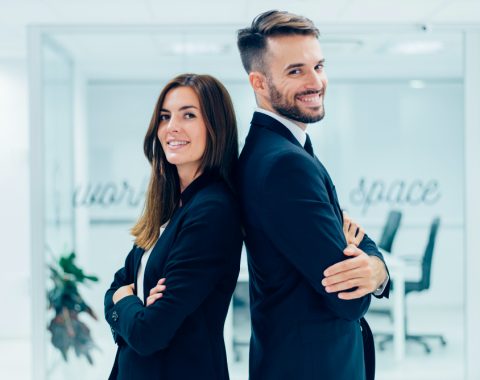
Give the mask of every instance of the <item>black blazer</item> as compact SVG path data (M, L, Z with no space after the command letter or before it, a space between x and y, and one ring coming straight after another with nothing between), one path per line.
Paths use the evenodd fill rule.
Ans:
M342 213L332 181L321 162L307 153L287 128L271 117L257 112L253 117L250 130L240 157L238 172L239 190L241 200L249 267L252 329L250 348L250 380L310 380L314 379L331 380L365 380L365 367L363 341L360 321L370 305L370 295L351 301L340 300L336 294L327 294L321 283L324 270L331 265L346 259L343 250L347 245L342 228ZM367 253L382 257L372 240L365 236L360 246ZM366 347L370 372L374 365L373 340ZM364 329L371 340L371 333L366 324Z
M203 174L188 186L181 195L182 207L178 208L152 251L144 272L144 286L145 298L160 278L166 277L166 290L163 297L147 308L136 295L125 297L114 305L112 299L114 292L123 285L136 283L139 264L144 250L134 246L126 258L125 266L116 273L112 284L105 296L105 317L111 327L118 349L110 379L127 380L189 380L193 379L224 380L229 378L223 334L224 323L233 291L238 277L242 242L240 215L236 201L224 182L214 176Z

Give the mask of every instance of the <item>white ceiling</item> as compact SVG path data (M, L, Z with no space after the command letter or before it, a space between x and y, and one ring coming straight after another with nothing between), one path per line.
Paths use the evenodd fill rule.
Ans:
M284 9L305 15L315 21L321 28L322 24L381 24L385 25L426 23L430 24L461 23L480 24L480 0L300 0L205 0L201 1L195 0L169 1L160 0L0 0L0 58L24 58L26 54L26 26L34 24L53 24L57 25L88 24L128 24L141 25L145 24L166 25L245 25L257 14L268 9Z

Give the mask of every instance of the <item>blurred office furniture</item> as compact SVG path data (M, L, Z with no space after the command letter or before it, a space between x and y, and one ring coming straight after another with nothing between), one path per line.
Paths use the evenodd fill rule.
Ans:
M396 235L399 228L402 217L402 213L397 210L390 210L379 241L377 246L381 249L382 253L391 254L392 250L393 243ZM389 317L390 321L394 322L392 312L390 308L372 308L369 310L369 314L374 315L385 315Z
M383 229L381 237L378 243L378 247L379 247L388 253L392 253L392 246L400 224L402 217L402 213L397 210L390 210L389 214L388 214L386 222Z
M433 219L430 229L427 245L423 256L421 260L421 278L417 281L406 281L404 285L404 293L406 297L409 293L425 291L430 288L432 262L435 244L440 222L440 218L437 217ZM431 349L427 341L428 339L439 340L444 347L446 345L446 341L442 334L426 334L414 335L408 333L407 313L405 309L404 321L405 337L405 341L414 341L420 344L424 347L426 353L430 353ZM386 343L393 340L393 334L387 334L386 338L379 342L379 349L384 351ZM397 288L397 284L395 283L396 292L400 292L400 289Z
M248 335L246 335L242 338L235 336L234 321L234 315L235 309L239 306L248 308L248 316L250 312L248 298L242 302L236 298L235 292L234 293L227 316L224 329L224 336L227 353L227 355L229 362L233 361L237 362L242 360L241 349L243 347L248 347L250 343L250 335L248 329ZM249 278L248 271L247 257L245 245L243 247L239 275L237 280L237 284L244 284L248 285Z

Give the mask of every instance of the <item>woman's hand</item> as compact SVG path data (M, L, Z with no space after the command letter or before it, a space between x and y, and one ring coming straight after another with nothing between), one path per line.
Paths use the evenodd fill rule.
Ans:
M151 305L163 296L163 292L165 291L166 287L164 284L166 279L162 277L158 282L156 286L150 290L149 296L146 301L146 306L150 306Z
M360 243L363 239L365 233L363 228L353 220L350 217L344 210L343 213L343 230L347 243L348 244L352 244L358 247Z
M125 297L132 295L134 295L134 283L127 285L121 287L117 289L113 295L112 300L114 304L115 304L119 301Z

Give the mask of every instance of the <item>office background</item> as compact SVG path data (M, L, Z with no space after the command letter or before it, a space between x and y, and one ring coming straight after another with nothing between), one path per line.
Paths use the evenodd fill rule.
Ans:
M480 6L478 1L362 1L232 2L208 1L201 4L190 0L177 5L158 1L66 2L46 0L42 1L0 1L0 114L1 220L4 297L0 319L0 377L29 379L105 378L113 361L114 349L108 328L101 318L103 292L132 244L128 229L140 211L148 168L140 147L156 98L165 81L177 73L189 71L212 73L224 82L232 95L238 116L241 145L255 104L235 47L235 31L265 9L280 8L303 14L314 20L322 31L321 42L327 61L326 68L330 81L326 99L325 121L309 127L316 153L331 172L343 207L378 241L389 210L401 210L402 217L391 255L422 258L433 217L442 218L433 255L430 290L406 296L409 329L417 333L441 333L447 338L446 347L432 341L430 355L413 342L407 342L402 360L397 359L393 344L378 352L378 379L479 379L476 341L480 336L476 323L480 318L477 245L480 179L480 118L477 104L480 98ZM94 367L70 352L67 365L50 345L50 334L45 328L53 313L46 310L45 293L52 286L45 266L57 255L75 249L80 266L100 277L100 283L79 290L100 316L99 322L84 318L100 350L93 351ZM231 374L233 379L246 379L246 346L239 343L248 339L245 283L239 284L229 321L234 330L228 332ZM377 332L393 331L390 319L374 314L368 317ZM420 264L409 267L405 277L419 279ZM392 301L374 303L373 309L393 308Z

